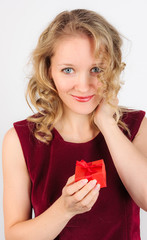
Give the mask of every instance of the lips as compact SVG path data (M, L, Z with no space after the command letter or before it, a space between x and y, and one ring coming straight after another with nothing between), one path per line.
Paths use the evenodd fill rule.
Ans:
M72 97L76 100L80 102L86 102L90 101L93 97L95 95L86 96L84 97L72 95Z

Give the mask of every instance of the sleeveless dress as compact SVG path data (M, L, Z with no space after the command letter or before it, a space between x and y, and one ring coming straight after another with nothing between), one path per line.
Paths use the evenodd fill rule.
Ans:
M140 209L131 198L124 186L117 172L112 159L104 138L101 132L93 139L84 143L73 143L64 141L61 136L55 128L52 130L53 138L49 145L41 142L34 137L33 133L33 125L26 120L15 122L14 127L18 135L28 170L32 185L31 192L31 201L36 217L42 213L48 208L61 196L62 190L70 176L74 174L76 161L83 159L87 162L104 159L106 169L107 183L107 187L101 189L98 200L90 211L82 214L79 214L72 218L61 232L56 238L56 240L136 240L140 240ZM128 126L132 135L129 137L126 131L122 130L126 136L132 142L139 129L141 122L145 115L145 111L135 111L133 112L128 112L123 114L123 120Z

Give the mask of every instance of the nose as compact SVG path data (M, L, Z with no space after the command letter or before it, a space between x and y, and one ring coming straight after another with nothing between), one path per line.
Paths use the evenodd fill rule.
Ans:
M85 93L89 91L91 83L90 82L90 78L87 74L83 73L81 74L79 74L77 78L75 89L80 92L83 93Z

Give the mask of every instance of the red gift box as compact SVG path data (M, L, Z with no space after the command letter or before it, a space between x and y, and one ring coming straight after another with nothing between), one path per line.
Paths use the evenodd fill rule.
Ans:
M107 186L106 183L106 174L105 165L103 159L95 161L92 162L88 162L88 163L83 160L79 161L76 162L75 177L75 181L78 181L82 179L88 179L88 181L96 179L97 181L97 183L99 183L101 188Z

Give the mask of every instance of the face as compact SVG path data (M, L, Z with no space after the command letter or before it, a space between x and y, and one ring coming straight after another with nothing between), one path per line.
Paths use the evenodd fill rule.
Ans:
M50 74L54 82L59 95L63 103L64 111L73 112L79 114L89 114L93 112L100 102L102 97L97 93L102 91L102 85L97 76L100 74L101 70L98 65L98 60L95 59L94 54L94 44L92 40L88 37L84 35L76 35L74 36L66 37L60 40L55 49L55 53L51 60Z

